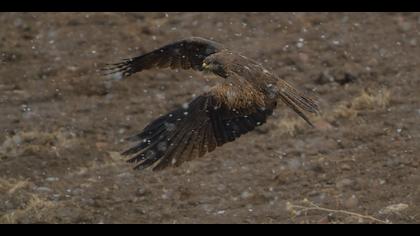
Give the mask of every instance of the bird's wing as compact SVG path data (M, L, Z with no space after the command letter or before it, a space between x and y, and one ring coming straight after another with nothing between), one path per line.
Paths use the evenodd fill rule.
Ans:
M211 54L218 52L224 48L221 44L205 39L197 37L193 37L172 43L140 56L132 58L126 59L119 63L107 65L104 69L107 75L120 72L125 78L137 72L148 69L155 68L189 69L202 70L202 64L204 59Z
M264 107L250 103L246 106L234 108L225 103L225 99L219 97L221 86L214 88L207 93L196 98L189 104L188 108L180 108L158 118L145 127L141 133L130 138L132 141L141 141L137 145L129 149L121 154L128 155L132 157L127 161L138 163L135 169L143 169L156 164L153 170L162 169L170 165L177 166L183 162L193 158L203 156L205 153L213 151L216 147L232 141L244 134L254 129L255 127L264 123L269 115L271 115L276 105L275 101L268 102ZM231 95L236 93L238 91L232 91Z

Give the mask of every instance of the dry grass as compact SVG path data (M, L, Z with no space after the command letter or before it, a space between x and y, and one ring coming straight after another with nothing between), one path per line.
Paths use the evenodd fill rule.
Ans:
M72 146L77 140L73 133L64 131L62 128L58 130L50 133L51 132L36 131L20 132L12 136L6 137L6 139L0 146L0 156L11 157L19 156L25 154L32 154L40 152L41 148L49 147L48 149L55 152L58 157L60 155L57 150L57 148L68 148Z
M68 174L68 176L79 176L97 170L110 167L117 168L121 165L125 164L127 159L118 152L114 152L110 151L108 152L109 156L108 157L104 157L102 162L95 161L91 161L87 162L86 166L84 166L80 167L73 171Z
M352 104L339 104L332 112L330 116L328 117L331 119L339 118L352 119L356 118L358 116L359 112L350 105Z
M378 219L372 216L359 214L359 213L343 210L330 209L328 208L321 207L306 199L303 200L303 205L296 205L289 202L288 201L286 205L286 209L292 216L292 218L302 214L305 214L310 211L318 211L335 214L340 214L350 216L354 218L355 218L356 222L361 223L365 222L365 220L369 221L370 222L374 222L384 224L390 224L391 222Z
M377 91L363 91L360 96L356 97L353 101L352 103L352 107L359 110L368 109L373 109L377 108L381 109L385 109L386 107L389 103L391 95L390 91L387 89L381 89Z
M346 103L340 104L334 109L333 108L332 113L329 118L341 118L352 119L358 116L360 111L365 110L373 110L377 109L382 110L386 108L389 103L391 98L391 92L387 89L379 89L381 90L373 91L363 90L360 95L356 97L351 101Z
M339 104L332 108L333 109L323 111L322 116L314 116L310 118L315 125L318 120L325 120L330 121L335 120L339 118L350 119L350 120L355 118L359 115L361 111L368 110L381 110L385 109L388 105L390 101L391 97L391 92L387 89L381 89L373 91L364 90L357 96L350 101ZM276 124L279 129L281 133L286 133L290 135L295 135L299 132L305 129L307 125L300 117L294 117L292 118L283 118L280 122Z
M29 183L28 179L23 180L11 179L0 179L0 192L9 194L10 195L14 194L14 193L20 189L27 187L29 184Z
M277 125L279 129L282 133L286 133L293 136L299 132L303 127L303 126L307 124L299 118L284 118L286 119L282 119Z
M22 217L30 217L32 222L38 221L47 222L51 222L50 217L47 211L51 208L56 207L56 204L50 201L41 198L36 195L32 195L28 202L22 208L12 211L0 216L0 223L7 224L14 224L19 222Z

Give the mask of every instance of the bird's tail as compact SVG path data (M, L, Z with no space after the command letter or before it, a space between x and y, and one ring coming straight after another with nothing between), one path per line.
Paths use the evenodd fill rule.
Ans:
M300 116L310 125L313 126L313 125L308 118L303 112L304 111L315 113L319 114L319 108L315 100L306 95L301 92L297 91L294 87L283 80L280 80L277 84L278 89L278 94L281 100L292 109Z

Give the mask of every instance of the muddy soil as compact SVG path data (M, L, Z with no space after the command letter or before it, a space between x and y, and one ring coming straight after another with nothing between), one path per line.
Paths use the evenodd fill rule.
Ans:
M420 14L411 13L117 13L0 13L0 199L0 223L420 223L420 36ZM121 59L141 54L170 42L190 36L199 36L219 41L231 49L261 62L264 66L299 88L319 98L322 114L311 117L317 127L311 128L289 109L281 104L267 123L255 130L201 158L159 172L134 170L119 153L131 145L123 139L136 133L159 115L181 106L214 82L213 78L194 71L152 70L136 74L126 80L102 76L97 70L105 63L117 62Z

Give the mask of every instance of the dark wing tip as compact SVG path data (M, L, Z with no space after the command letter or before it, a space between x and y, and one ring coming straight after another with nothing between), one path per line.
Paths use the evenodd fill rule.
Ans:
M133 74L132 59L123 59L121 62L112 64L105 64L102 68L98 69L100 70L102 75L105 76L106 76L119 73L124 77L128 77Z
M187 108L180 108L156 119L144 128L141 133L128 138L133 141L140 141L136 145L123 152L122 155L126 156L130 156L129 163L138 163L133 169L141 170L153 165L153 170L160 170L172 165L176 166L198 155L197 147L200 150L202 142L197 141L204 138L204 127L207 123L207 116L203 109L208 98L204 96L199 96L191 102Z
M123 77L127 77L137 72L148 69L155 68L171 68L190 69L201 70L201 67L203 59L208 56L219 51L224 48L222 44L200 37L190 37L164 46L142 55L136 57L124 59L121 62L113 64L107 64L99 71L103 71L103 75L109 75L121 72Z

